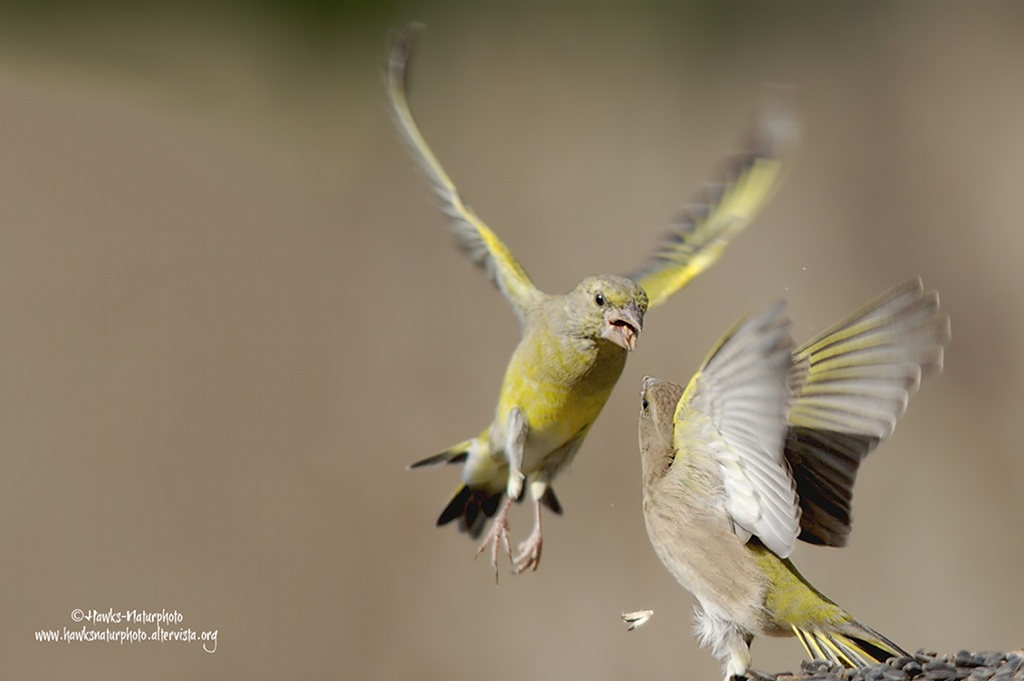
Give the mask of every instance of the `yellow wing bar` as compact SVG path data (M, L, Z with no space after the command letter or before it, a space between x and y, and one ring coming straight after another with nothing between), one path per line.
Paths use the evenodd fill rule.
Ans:
M514 307L522 319L524 310L543 297L519 263L497 236L462 199L455 185L448 176L427 144L416 123L407 101L407 67L414 40L423 28L420 24L411 24L392 35L389 57L386 69L387 92L396 124L407 142L416 161L431 181L434 190L442 201L442 208L451 219L451 227L460 248L475 264L484 269Z
M722 182L710 188L705 200L687 210L677 219L666 236L656 248L643 268L631 275L648 293L650 307L656 306L687 285L693 278L717 262L731 240L745 228L766 204L780 185L788 164L784 160L794 145L798 132L796 117L783 90L774 88L769 91L758 117L749 151L735 157L728 167Z

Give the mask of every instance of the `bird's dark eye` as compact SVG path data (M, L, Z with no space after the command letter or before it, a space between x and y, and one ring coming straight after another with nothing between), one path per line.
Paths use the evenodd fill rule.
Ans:
M647 410L649 405L648 401L646 397L642 397L642 409L646 411Z
M595 303L600 307L605 305L605 298L602 292L596 292L594 299Z

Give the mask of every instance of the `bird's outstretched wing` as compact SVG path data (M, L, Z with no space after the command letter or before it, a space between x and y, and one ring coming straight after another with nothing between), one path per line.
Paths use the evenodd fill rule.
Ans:
M940 313L937 292L926 293L919 278L896 286L799 347L794 354L790 382L795 400L791 408L785 453L793 468L803 511L801 540L816 544L844 546L851 531L851 507L853 487L861 460L891 435L911 396L916 393L922 380L942 371L944 348L950 337L949 316Z
M441 199L444 212L451 218L451 227L460 248L474 263L483 269L511 303L522 320L525 311L544 297L509 250L464 201L422 136L409 107L407 99L407 67L413 43L423 27L418 24L411 24L403 29L392 34L389 57L386 67L386 87L394 118L415 159L430 180L434 190Z
M720 475L725 495L724 506L732 521L736 532L744 542L753 535L780 558L788 556L798 538L800 513L794 481L783 453L790 391L788 379L793 343L789 335L789 322L784 315L784 303L779 303L743 321L720 341L688 386L677 406L675 414L675 468L682 457L694 456L709 457ZM678 469L684 472L688 467L681 464Z
M786 162L798 136L798 122L790 100L791 96L784 88L772 87L767 90L758 114L747 151L735 156L729 164L720 183L709 187L703 200L683 211L641 269L628 276L638 282L647 292L650 307L658 306L718 260L731 240L745 228L769 200L780 184L787 166Z

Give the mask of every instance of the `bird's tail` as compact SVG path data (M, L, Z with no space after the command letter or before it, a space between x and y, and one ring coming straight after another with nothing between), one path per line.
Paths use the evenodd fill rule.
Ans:
M453 464L466 462L470 452L476 443L478 439L471 439L462 442L440 453L415 462L409 465L409 469L432 466L444 463Z
M854 619L850 619L828 630L799 627L794 624L792 628L811 659L823 659L849 668L864 667L879 662L884 662L890 658L907 654L902 648L884 636Z
M445 463L450 464L465 463L468 468L462 479L471 481L460 486L438 517L436 525L440 527L458 519L459 531L468 533L472 538L479 538L489 519L496 513L504 494L503 478L498 467L490 457L486 438L474 438L462 442L440 453L411 464L410 469L431 466Z
M436 521L436 526L442 526L458 519L459 531L465 532L475 539L480 536L489 519L494 516L504 495L504 491L492 492L485 488L475 488L463 483L456 492L446 506Z
M884 636L858 621L847 612L821 593L803 577L789 559L781 559L755 540L750 547L771 585L765 603L767 611L780 633L789 630L800 640L811 659L822 659L850 668L863 667L907 654L902 648Z
M440 453L413 463L408 468L413 469L447 463L451 464L464 463L466 467L463 473L464 484L459 487L437 519L436 526L442 526L458 519L459 531L468 533L474 539L480 536L487 524L488 520L496 514L505 493L505 485L508 473L507 466L491 457L488 442L485 437L478 437L460 443ZM563 515L563 509L551 486L546 484L538 501L556 515ZM525 495L520 495L517 501L522 501Z

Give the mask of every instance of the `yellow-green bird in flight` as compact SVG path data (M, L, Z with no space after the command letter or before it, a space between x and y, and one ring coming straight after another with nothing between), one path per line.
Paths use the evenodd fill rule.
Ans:
M725 664L725 680L744 676L750 663L749 645L756 634L798 637L811 657L825 659L850 667L866 666L904 653L895 643L860 622L810 585L788 558L798 538L814 544L845 546L851 529L850 503L855 479L862 459L891 433L923 379L940 372L949 335L949 318L939 312L938 295L924 293L919 279L898 286L795 350L781 303L743 321L719 342L687 387L647 377L643 383L639 424L644 518L651 543L666 568L699 601L696 629L700 642Z
M495 519L477 554L490 547L492 567L496 570L499 545L511 555L507 515L511 501L518 499L528 481L535 515L534 530L520 546L513 563L516 572L538 567L542 549L541 504L560 515L562 509L551 487L552 479L573 460L623 370L628 352L634 349L648 308L660 304L719 258L729 241L743 230L776 189L783 173L782 151L790 147L796 133L795 119L781 97L771 101L775 106L760 118L750 152L736 159L724 183L710 191L707 200L681 217L642 269L632 276L599 275L587 277L566 295L550 295L539 290L499 237L467 205L425 141L411 113L407 99L407 66L413 42L422 27L413 24L393 35L386 70L386 87L396 124L436 192L461 250L488 274L512 306L521 323L522 338L508 364L499 395L494 420L480 434L410 467L463 462L462 484L436 521L439 526L458 519L460 529L478 538L490 517Z

